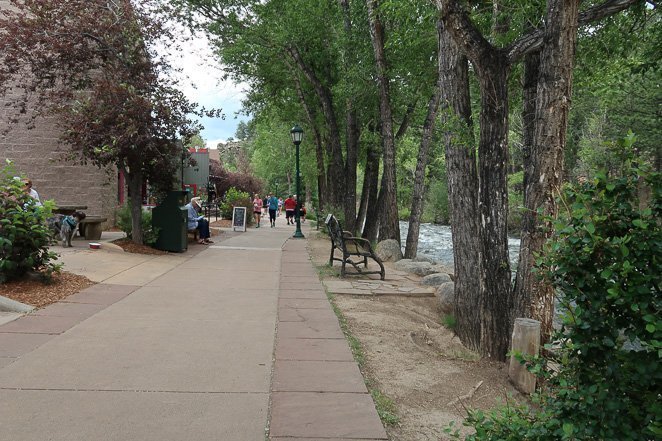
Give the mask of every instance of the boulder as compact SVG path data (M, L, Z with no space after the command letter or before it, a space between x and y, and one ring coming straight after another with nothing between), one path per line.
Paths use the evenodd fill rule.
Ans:
M433 265L428 262L415 262L409 259L401 259L400 261L396 262L395 267L398 270L407 272L415 274L421 276L425 276L437 272L433 269Z
M423 285L430 286L438 286L444 283L451 282L449 275L445 273L434 273L423 277L421 282Z
M408 267L412 262L412 260L410 259L399 259L394 265L394 269L402 271L406 271Z
M400 244L397 240L392 239L388 239L378 243L375 249L375 252L382 262L387 262L391 261L396 262L402 259L403 256Z
M436 272L432 265L428 262L412 262L409 272L423 277L427 276Z
M437 289L435 294L438 300L440 309L443 314L452 314L453 312L454 282L447 282L440 285Z
M450 282L455 280L454 275L454 269L453 267L449 267L441 264L436 264L432 266L434 267L432 268L436 271L435 272L447 274L450 278Z
M435 263L436 265L436 261L430 257L422 254L421 255L417 254L412 260L414 262L428 262L434 265Z
M438 272L447 274L452 275L454 274L454 270L453 266L448 266L441 264L435 264L434 267L437 271Z

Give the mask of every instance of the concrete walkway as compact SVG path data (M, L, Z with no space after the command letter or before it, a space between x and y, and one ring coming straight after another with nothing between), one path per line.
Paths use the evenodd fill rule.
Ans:
M241 233L224 233L214 246L192 245L187 253L161 256L132 255L108 246L96 251L86 249L83 242L61 254L67 270L85 275L100 283L62 301L0 326L0 440L229 440L351 440L386 439L386 435L306 250L306 241L289 239L294 229L280 217L276 228L264 226Z

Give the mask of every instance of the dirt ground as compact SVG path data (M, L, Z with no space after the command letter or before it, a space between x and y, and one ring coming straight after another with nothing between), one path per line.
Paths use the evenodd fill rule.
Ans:
M400 296L365 296L335 295L333 301L346 319L350 332L360 343L365 360L362 369L368 383L394 402L398 423L385 426L390 439L400 441L450 440L443 430L452 420L466 434L468 429L462 427L462 421L466 414L465 408L490 409L509 395L518 395L507 379L507 368L505 364L482 361L476 354L465 348L450 330L441 325L441 318L436 306L437 298L419 298ZM313 260L321 269L322 278L337 278L337 272L327 266L330 244L326 236L309 236L310 250ZM388 275L389 266L387 262L386 269Z

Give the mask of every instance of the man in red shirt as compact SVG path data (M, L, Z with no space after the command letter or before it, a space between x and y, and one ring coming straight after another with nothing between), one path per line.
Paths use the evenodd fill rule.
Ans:
M294 224L294 218L296 207L296 201L294 200L292 195L289 195L287 199L285 200L283 204L285 208L286 214L286 218L288 225L293 224Z

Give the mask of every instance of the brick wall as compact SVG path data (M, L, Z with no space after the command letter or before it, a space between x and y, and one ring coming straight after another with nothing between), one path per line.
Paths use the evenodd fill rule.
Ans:
M28 177L33 181L33 186L43 200L52 198L57 204L68 205L87 205L87 215L103 215L109 219L108 225L114 224L118 188L117 173L114 168L101 169L88 165L79 165L63 160L62 152L67 148L58 141L58 131L52 121L38 119L33 129L28 129L23 122L14 123L6 135L0 134L0 158L3 162L5 158L11 160L19 173ZM0 114L0 128L7 125L6 111ZM4 104L0 101L0 106Z
M89 165L80 165L64 160L63 153L68 148L59 141L59 133L54 120L42 118L36 120L33 128L29 129L25 118L13 123L10 117L15 115L15 109L5 104L13 98L9 93L6 98L0 98L0 160L3 167L6 158L12 161L18 174L26 176L33 181L33 187L39 194L42 200L52 199L59 205L87 205L87 215L101 215L109 218L104 227L114 226L118 187L117 170L113 167L102 169ZM3 5L0 0L0 10Z

